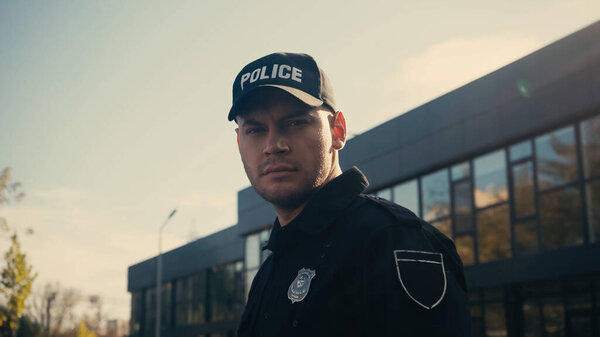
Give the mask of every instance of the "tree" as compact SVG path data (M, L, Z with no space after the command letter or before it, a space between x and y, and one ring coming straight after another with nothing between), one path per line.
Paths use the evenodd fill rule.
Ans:
M27 263L26 255L21 250L17 235L15 232L11 238L12 244L5 256L6 265L2 271L0 282L0 293L4 295L7 300L7 313L1 317L2 321L8 323L13 336L16 336L20 318L26 308L25 302L31 293L32 284L37 275L32 270L32 266Z
M10 167L5 167L0 173L0 205L2 204L9 203L11 200L18 201L26 195L21 190L22 183L18 182L12 182L11 176L12 168Z
M6 266L0 275L0 295L4 295L5 305L0 306L0 337L9 333L13 336L35 336L39 325L35 325L30 318L22 314L26 307L25 302L31 291L31 287L36 275L32 273L32 267L26 263L26 255L21 252L19 241L15 229L13 234L10 238L12 245L5 255ZM22 185L20 182L14 182L11 176L12 168L6 167L0 173L0 206L20 201L25 195L21 189ZM0 217L0 233L4 232L8 234L11 230L5 218ZM33 230L30 228L26 229L26 234L32 234ZM18 329L21 325L22 329Z
M11 177L12 167L5 167L0 173L0 205L8 204L12 201L19 202L25 195L21 188L22 184L19 182L13 182ZM9 228L5 218L0 217L0 231L8 232Z
M82 319L88 329L92 332L97 333L100 331L100 327L104 318L104 314L102 310L103 302L102 298L97 295L92 295L87 298L89 301L89 311L83 314Z
M20 319L18 332L17 333L17 337L42 337L42 328L39 324L32 320L31 316L24 314Z
M92 332L99 334L101 323L105 316L102 310L102 305L103 301L101 297L96 295L90 296L82 294L80 290L62 285L58 282L54 282L35 287L28 306L28 313L36 323L42 327L45 337L77 337L82 320L88 332Z
M25 194L22 190L22 185L20 182L16 182L12 181L11 173L13 168L7 167L0 171L0 206L18 202L24 198ZM0 233L2 232L9 233L11 230L5 218L0 215ZM33 234L33 228L29 227L30 228L25 228L25 233L29 235Z
M82 321L81 319L78 331L77 337L97 337L96 333L95 333L92 331L88 330L88 329L83 319Z

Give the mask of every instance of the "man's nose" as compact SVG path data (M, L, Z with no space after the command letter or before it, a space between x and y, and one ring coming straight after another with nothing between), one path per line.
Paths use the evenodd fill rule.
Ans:
M287 138L279 132L274 132L269 133L266 144L265 143L264 153L269 155L276 154L282 154L290 151L289 146Z

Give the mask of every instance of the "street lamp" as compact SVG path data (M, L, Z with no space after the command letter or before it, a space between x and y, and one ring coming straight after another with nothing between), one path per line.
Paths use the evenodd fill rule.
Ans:
M156 291L156 337L160 337L161 330L161 294L162 272L162 232L164 228L176 212L176 209L174 209L165 220L159 229L159 241L158 245L159 253L157 258Z

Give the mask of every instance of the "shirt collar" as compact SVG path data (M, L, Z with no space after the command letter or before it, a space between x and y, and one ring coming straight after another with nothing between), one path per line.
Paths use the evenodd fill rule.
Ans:
M301 212L289 223L283 227L280 226L278 219L276 219L268 242L263 249L268 249L274 251L289 247L300 241L303 236L310 235L317 235L327 228L342 212L350 203L354 197L361 193L367 188L369 184L363 173L357 167L353 167L328 183L315 194Z

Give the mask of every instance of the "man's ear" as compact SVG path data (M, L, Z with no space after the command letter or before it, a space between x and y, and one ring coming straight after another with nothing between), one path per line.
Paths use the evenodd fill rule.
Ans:
M236 128L235 130L236 134L236 138L238 147L239 147L239 128Z
M337 150L341 150L344 146L346 141L346 123L345 118L342 112L340 110L334 114L333 127L332 126L333 135L333 140L332 144L333 148Z

